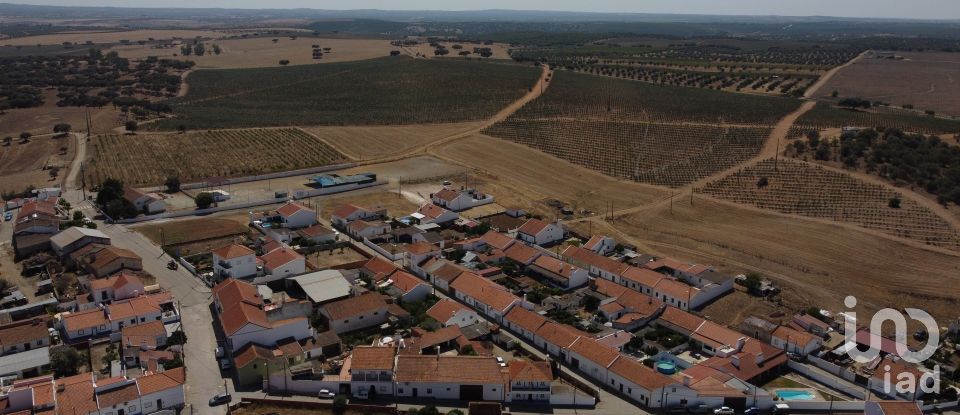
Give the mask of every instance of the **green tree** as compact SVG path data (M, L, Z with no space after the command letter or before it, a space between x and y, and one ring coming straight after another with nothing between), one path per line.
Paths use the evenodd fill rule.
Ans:
M70 132L72 127L70 124L66 123L59 123L55 125L54 124L53 131L55 133L66 134Z
M177 330L170 335L167 340L166 344L167 346L178 345L184 345L187 341L187 337L182 330Z
M585 295L581 301L581 306L583 306L585 310L591 312L596 311L600 304L601 300L598 298L591 295Z
M280 65L285 66L289 64L290 62L289 60L283 59L284 60L280 60L279 63Z
M112 343L107 347L105 354L101 358L103 365L109 369L112 362L120 358L116 345Z
M111 178L107 178L100 186L97 194L96 203L101 206L104 206L110 202L122 198L124 194L124 183L118 180Z
M22 143L28 142L32 135L30 132L21 132L19 136L20 139Z
M348 402L346 396L342 395L338 395L334 397L332 404L332 409L333 413L338 415L343 414L347 411L348 407Z
M747 274L744 280L743 284L752 295L758 293L762 284L762 276L754 272L752 272Z
M165 370L169 370L185 366L184 363L180 355L175 355L174 359L163 362L163 366Z
M179 177L175 176L171 176L166 179L165 184L168 193L174 193L179 192L181 187L181 183Z
M61 347L51 351L50 356L50 366L57 378L75 375L79 373L79 369L83 362L83 356L75 349L71 347Z
M212 194L208 192L201 192L196 196L195 201L196 205L198 209L206 209L210 207L214 203L214 199Z
M130 132L133 133L138 130L138 125L136 121L132 120L130 120L125 123L125 129Z

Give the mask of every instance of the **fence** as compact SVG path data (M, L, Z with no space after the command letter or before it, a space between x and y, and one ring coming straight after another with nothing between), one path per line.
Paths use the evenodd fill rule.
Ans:
M279 408L312 410L326 412L331 411L333 407L332 403L322 402L312 402L251 398L244 397L241 402L228 408L228 413L235 409L243 406L247 403L274 407ZM397 408L372 405L348 404L347 407L348 411L367 414L377 414L394 415L398 414Z
M808 355L807 360L814 364L817 367L832 374L850 382L856 382L856 375L852 371L813 355Z
M866 399L865 388L846 381L832 374L804 364L790 360L788 363L789 368L800 374L835 390L858 399Z
M865 405L865 401L787 401L791 411L795 413L798 411L853 411L863 412Z
M391 253L382 248L371 241L367 238L363 238L363 244L372 249L381 255L393 261L400 260L404 258L404 252L395 253Z
M341 164L331 165L309 168L279 172L248 176L229 178L215 184L206 181L182 184L180 190L186 190L199 189L209 187L214 187L256 181L296 176L301 175L314 174L349 168L356 166L356 163L343 163ZM165 190L166 186L158 186L150 188L141 189L148 192L157 192Z

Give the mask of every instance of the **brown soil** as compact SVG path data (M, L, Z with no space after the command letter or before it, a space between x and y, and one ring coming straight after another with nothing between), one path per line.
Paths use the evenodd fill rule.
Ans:
M214 31L194 30L135 30L134 31L100 32L85 31L81 32L71 32L6 39L2 41L0 45L59 45L65 42L82 44L88 41L96 43L117 43L124 39L134 43L141 40L146 41L152 38L157 40L178 38L191 39L198 36L205 37L219 37L223 34Z
M220 238L228 238L248 233L247 217L244 213L239 215L221 216L214 218L206 218L172 221L156 223L156 222L132 227L137 231L141 233L154 242L158 244L162 241L169 245L175 245Z
M383 158L401 152L406 152L460 132L477 129L481 123L464 123L435 124L404 126L318 127L303 127L305 131L321 139L342 153L355 160L362 160Z
M67 172L68 167L76 152L76 140L73 136L55 137L51 135L33 137L28 142L21 144L19 139L16 135L9 146L0 145L0 191L21 191L30 185L37 187L53 187L57 185ZM45 168L56 167L60 169L57 178L51 178L50 171ZM65 151L60 150L65 147Z

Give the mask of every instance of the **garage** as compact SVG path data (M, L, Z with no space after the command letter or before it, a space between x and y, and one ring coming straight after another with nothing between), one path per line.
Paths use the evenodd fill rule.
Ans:
M725 397L724 400L724 406L732 408L739 411L746 409L746 397Z
M460 385L460 400L471 401L483 401L483 385Z

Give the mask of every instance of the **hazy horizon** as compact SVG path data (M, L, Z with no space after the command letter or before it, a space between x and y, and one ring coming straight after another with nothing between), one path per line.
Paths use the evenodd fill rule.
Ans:
M274 0L266 3L261 0L208 0L200 4L194 0L168 0L160 7L156 2L143 0L93 0L79 4L74 0L37 0L33 1L0 1L2 3L57 6L101 7L199 8L274 9L289 9L300 8L338 10L351 10L370 9L408 11L471 11L497 9L523 11L590 12L607 13L699 14L703 15L814 16L951 20L960 19L960 2L947 0L918 0L911 2L888 0L871 1L865 0L850 0L839 2L834 0L780 1L758 0L732 0L719 4L714 0L686 0L682 2L604 0L591 1L589 10L584 8L584 2L569 0L529 0L520 2L503 0L468 1L456 3L454 7L450 2L437 0L410 0L402 3L377 0L353 0L349 2L340 2L297 0Z

